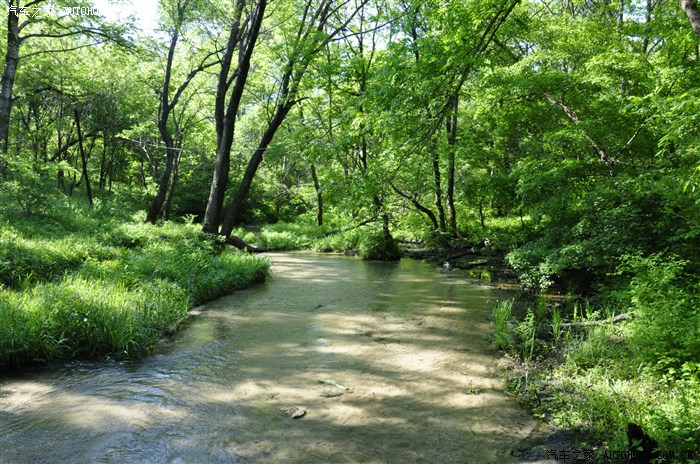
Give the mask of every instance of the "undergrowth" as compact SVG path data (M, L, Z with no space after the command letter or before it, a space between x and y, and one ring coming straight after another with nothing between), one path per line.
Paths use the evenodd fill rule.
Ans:
M501 301L492 310L493 344L506 352L507 391L528 403L535 414L557 426L574 431L580 441L578 449L595 449L596 462L614 462L604 460L605 450L627 450L626 424L634 422L658 442L660 450L674 453L674 457L663 462L697 463L700 451L700 351L697 346L700 327L699 305L696 279L682 271L685 263L671 256L627 257L618 272L628 275L628 286L606 295L617 304L618 311L613 311L610 306L598 306L578 301L562 306L546 305L544 296L517 321L511 314L512 301ZM627 313L629 318L612 323L614 313Z
M186 319L189 308L265 279L269 266L268 259L228 250L216 237L205 234L194 224L169 222L157 225L144 224L142 211L129 217L126 213L116 214L112 205L104 204L92 209L79 207L65 200L53 212L10 222L6 220L0 232L0 345L0 369L68 359L93 359L98 358L129 359L144 355L163 336L174 331Z
M253 243L267 251L283 251L307 249L323 252L332 252L358 255L365 259L376 260L396 259L401 253L394 239L388 240L381 227L375 224L371 225L364 225L347 229L341 229L328 226L320 226L300 220L293 223L280 222L273 224L264 225L256 232L246 230L242 228L237 229L232 233L249 243Z

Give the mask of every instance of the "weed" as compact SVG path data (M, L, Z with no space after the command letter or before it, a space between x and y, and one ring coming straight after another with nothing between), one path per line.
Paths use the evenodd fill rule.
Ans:
M512 313L513 299L499 301L492 307L492 316L491 321L493 329L493 342L496 348L504 350L511 348L513 341L513 336L509 328L509 323L512 318Z
M562 331L561 322L562 324L562 318L561 313L559 309L555 307L552 311L552 318L551 323L552 333L554 337L555 343L558 343L561 337Z

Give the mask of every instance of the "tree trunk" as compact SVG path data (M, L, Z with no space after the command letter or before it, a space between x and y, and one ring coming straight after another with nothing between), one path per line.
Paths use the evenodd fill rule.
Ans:
M155 224L165 201L176 154L176 149L174 145L173 138L168 128L168 122L171 111L176 103L177 94L172 104L170 100L170 90L173 62L180 31L184 16L184 6L178 2L177 17L173 30L167 57L165 72L161 91L159 95L160 98L158 116L158 126L161 137L164 142L166 149L166 162L159 183L158 192L153 200L145 221Z
M100 164L99 189L104 191L106 184L107 165L106 161L107 143L107 132L105 128L103 131L102 150Z
M445 213L442 202L442 189L440 168L439 161L439 154L436 147L432 147L432 162L434 178L434 183L435 189L434 193L435 197L435 204L438 212L439 226L440 232L446 232L446 220Z
M278 106L276 113L262 137L256 150L250 159L242 180L232 202L227 209L221 230L221 236L229 237L242 211L242 207L258 168L263 159L265 152L272 141L276 132L282 124L293 104L289 103L287 104Z
M174 156L175 149L172 145L172 140L170 140L170 144L166 144L167 153L165 166L162 173L157 194L153 200L147 216L146 221L155 224L159 215L164 202L165 202L167 190L170 183L170 179L173 168L174 160L175 154Z
M217 134L217 148L215 168L203 224L203 231L211 233L218 233L222 215L224 198L228 184L230 165L230 152L234 137L236 117L249 71L251 58L259 33L268 0L259 0L256 10L250 20L240 60L236 69L232 92L227 104L225 104L226 96L231 85L229 74L233 53L237 46L240 39L238 26L240 21L234 22L229 37L226 50L222 59L222 68L219 74L215 108L215 115ZM239 21L245 1L239 0L237 12Z
M216 161L210 192L205 213L203 224L203 230L210 233L217 234L219 230L219 225L221 221L221 215L223 208L223 203L228 183L230 164L230 143L228 143L229 148L221 147L217 148Z
M173 177L172 182L170 186L165 204L163 208L163 218L165 221L169 220L171 211L172 201L174 197L174 193L176 189L179 179L179 166L182 155L182 151L175 160L173 168Z
M10 116L12 105L12 94L19 57L20 40L19 33L19 20L18 15L10 10L7 11L7 24L8 28L7 39L7 44L4 68L0 84L0 152L7 153L9 140L9 132ZM0 160L0 172L4 171L5 167L5 160ZM9 7L16 6L14 0L9 0Z
M77 134L78 140L78 145L82 163L82 173L85 180L87 196L88 201L91 206L93 205L93 199L91 187L89 179L88 169L87 164L87 160L84 149L82 133L79 118L79 113L76 105L74 108L74 114L76 125Z
M454 201L455 173L455 163L456 149L458 114L459 100L457 94L453 98L450 114L447 120L448 146L448 173L446 199L449 214L450 230L453 236L458 237L459 235L457 228L457 216Z
M311 173L316 193L317 201L317 225L323 225L323 198L315 166L312 162L311 167Z
M700 12L696 3L695 0L680 0L680 4L688 19L693 29L698 36L700 36Z

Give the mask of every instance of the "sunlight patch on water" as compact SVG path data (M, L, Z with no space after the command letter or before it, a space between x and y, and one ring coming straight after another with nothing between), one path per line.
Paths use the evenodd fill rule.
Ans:
M516 403L504 395L488 339L489 291L446 277L428 264L405 260L399 263L374 263L346 257L305 254L273 254L273 279L263 284L218 300L198 309L202 312L172 342L159 348L153 356L138 363L64 367L0 381L0 462L11 464L26 462L223 462L311 464L322 463L503 463L509 448L527 436L535 423ZM290 411L304 410L302 418L294 419Z

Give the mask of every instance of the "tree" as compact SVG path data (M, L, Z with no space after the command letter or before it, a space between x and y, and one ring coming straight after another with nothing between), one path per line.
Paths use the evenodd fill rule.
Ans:
M206 54L197 66L190 70L179 86L172 92L173 69L176 51L178 44L186 19L190 19L197 5L196 0L176 0L172 4L162 3L167 19L171 38L167 54L161 89L157 90L159 104L158 108L157 127L166 149L166 160L158 185L158 191L152 202L146 218L148 222L155 223L166 200L166 195L169 191L168 206L172 201L172 197L177 181L176 175L171 184L171 178L174 168L177 174L177 168L182 151L183 132L187 129L179 126L181 121L177 118L171 118L173 112L180 101L185 91L197 74L219 62L211 57L220 51L217 50Z
M700 12L698 8L697 4L695 0L680 0L680 4L688 19L695 33L700 37Z
M234 138L237 115L250 70L251 60L266 10L267 0L249 1L237 0L226 46L221 57L221 68L218 75L214 117L216 126L217 146L215 167L208 201L203 224L203 231L218 234L229 176L231 157L231 148ZM237 65L232 68L234 53L237 49L239 53Z
M8 149L11 108L13 104L13 89L20 58L20 48L27 40L56 39L78 35L94 38L98 42L110 41L126 45L126 41L122 38L123 28L95 20L92 7L86 3L71 2L70 5L58 1L56 5L45 0L33 0L22 6L18 0L8 0L7 25L7 39L3 72L0 81L0 153L6 153ZM64 52L68 49L47 49L32 52L35 54ZM81 13L84 9L84 14L72 14L76 9ZM83 44L78 47L87 46Z
M415 179L415 170L419 169L432 179L432 208L425 201L427 184L413 181L401 186L402 167L398 167L391 185L395 192L430 220L436 234L458 236L455 197L456 158L458 150L460 100L465 83L470 79L497 40L497 34L518 4L518 0L505 0L497 2L450 2L446 5L429 2L404 4L400 26L404 38L391 49L393 55L390 62L395 71L391 78L397 92L387 91L385 103L392 113L400 113L405 121L410 121L408 131L400 124L387 124L388 127L397 127L401 135L403 148L417 152L430 169L419 168L412 162L403 164L404 168L411 170L406 177ZM440 30L440 35L430 32ZM446 181L443 173L446 167Z
M318 2L308 0L301 4L300 13L292 11L293 20L285 35L285 54L281 58L282 66L276 80L278 84L274 94L274 110L255 150L250 158L240 183L225 213L220 234L226 237L230 236L265 152L291 109L298 103L300 86L305 73L315 56L336 36L340 33L358 11L351 9L343 19L342 14L346 2L334 0L322 0ZM223 209L223 203L230 164L230 150L233 139L236 113L247 77L254 44L257 39L266 3L262 0L257 5L255 12L250 20L249 32L246 36L244 50L239 62L234 88L225 113L223 111L223 98L228 88L228 70L222 67L217 94L217 126L220 130L219 143L221 148L217 150L217 162L204 225L204 231L217 233ZM330 25L331 19L337 19L336 24Z

